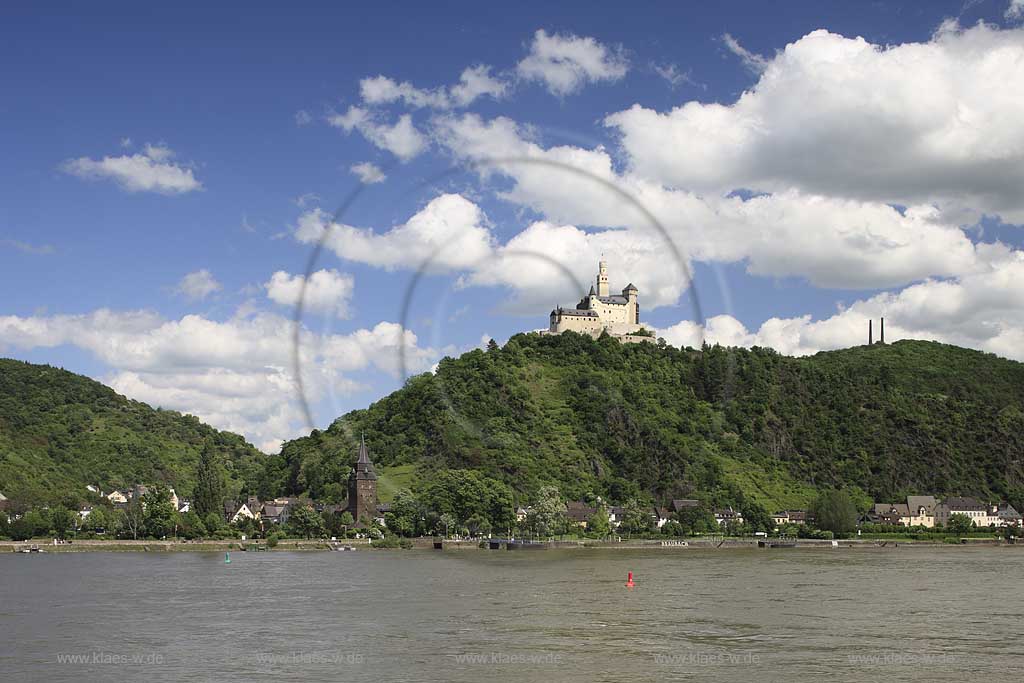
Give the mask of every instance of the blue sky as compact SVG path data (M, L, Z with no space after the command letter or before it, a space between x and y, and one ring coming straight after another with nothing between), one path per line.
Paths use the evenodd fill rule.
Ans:
M439 358L545 325L552 305L574 303L603 252L612 264L612 288L638 284L643 319L673 344L762 344L796 355L861 343L867 319L886 316L888 337L937 339L1024 359L1024 328L1020 224L1024 222L1024 103L1024 5L1004 0L960 3L673 3L492 6L399 4L351 9L331 4L148 7L118 2L48 11L26 6L0 10L2 78L0 156L0 353L88 374L137 399L198 415L218 427L240 431L265 450L309 429L295 398L289 330L295 296L318 236L327 228L328 246L315 264L303 326L303 372L317 427L398 387L396 350L405 343L411 370L428 370ZM573 168L620 188L659 217L675 250L606 186L572 175ZM415 290L406 336L399 329L401 300L414 273L433 252L433 266ZM330 229L335 211L358 189L358 197ZM563 277L536 253L560 263L576 280ZM693 292L707 320L694 319Z

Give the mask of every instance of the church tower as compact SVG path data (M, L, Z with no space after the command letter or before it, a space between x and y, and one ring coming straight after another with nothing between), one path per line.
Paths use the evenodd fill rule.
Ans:
M599 263L599 271L597 279L597 295L601 297L609 297L609 286L607 262L602 259Z
M377 507L377 477L370 459L364 439L361 435L357 461L348 483L348 510L358 525L364 518L371 519L376 515Z

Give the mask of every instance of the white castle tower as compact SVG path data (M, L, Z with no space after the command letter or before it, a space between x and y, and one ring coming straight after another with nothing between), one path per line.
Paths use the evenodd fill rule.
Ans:
M573 308L556 307L551 313L548 333L557 334L567 331L572 331L598 337L605 331L623 341L647 341L649 337L631 335L641 329L639 317L638 289L630 283L622 291L621 295L610 295L608 268L607 262L602 259L599 263L596 288L592 285L589 294Z

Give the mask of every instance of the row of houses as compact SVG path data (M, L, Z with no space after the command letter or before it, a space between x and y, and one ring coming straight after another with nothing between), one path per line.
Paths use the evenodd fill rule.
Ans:
M967 516L975 526L982 528L993 527L1024 527L1024 517L1009 503L988 504L971 497L949 497L940 502L933 496L908 496L906 502L892 503L876 503L865 520L873 523L907 527L916 526L931 528L937 525L947 525L953 513Z
M117 489L105 494L98 488L92 485L85 487L91 492L107 500L116 508L125 508L134 500L142 500L149 491L149 487L138 483L133 488L122 490ZM170 502L178 512L183 514L189 512L191 508L191 501L179 498L173 487L168 487ZM78 513L84 518L93 509L89 506L85 506Z
M660 530L667 522L674 520L678 514L686 510L702 507L701 501L694 499L673 499L669 507L655 506L648 512L653 526ZM580 501L571 501L566 504L565 514L570 524L585 530L593 517L600 508ZM743 524L742 513L730 507L713 509L714 517L719 526L724 527L731 523ZM610 527L615 530L623 524L625 513L623 506L605 506ZM532 507L517 507L515 516L518 523L524 522L532 511Z
M267 501L261 501L255 496L250 496L244 501L224 501L224 515L227 523L236 523L244 519L251 519L257 522L277 524L283 524L287 522L291 513L300 506L311 508L319 513L342 513L348 509L348 505L336 505L321 503L317 503L305 498L291 497L282 497ZM376 513L373 520L383 526L384 517L390 510L390 504L376 504Z

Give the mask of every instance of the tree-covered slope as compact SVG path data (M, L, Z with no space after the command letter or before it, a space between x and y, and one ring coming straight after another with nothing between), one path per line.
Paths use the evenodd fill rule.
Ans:
M0 492L15 501L50 502L84 496L87 483L108 489L142 483L164 482L186 495L191 494L195 464L203 444L209 441L223 456L222 460L230 481L237 488L245 478L252 479L262 466L262 454L236 434L216 431L192 416L152 408L146 404L126 399L111 389L88 378L53 367L0 358Z
M1024 365L988 354L930 342L909 341L787 358L767 349L679 349L653 344L626 344L571 334L548 336L526 334L513 337L502 349L478 350L441 362L435 375L411 377L404 388L368 407L340 417L328 430L287 443L279 456L270 457L260 485L263 495L306 492L319 497L339 498L358 434L364 432L379 465L413 465L421 482L442 468L475 468L504 481L528 497L549 481L573 498L595 494L621 500L638 495L660 501L693 494L722 505L750 498L769 508L803 506L818 487L857 487L879 500L919 493L957 493L1024 500Z

